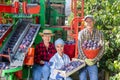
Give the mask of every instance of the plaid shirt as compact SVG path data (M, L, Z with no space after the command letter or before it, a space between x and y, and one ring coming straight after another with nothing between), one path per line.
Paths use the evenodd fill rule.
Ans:
M86 40L90 40L101 41L102 45L101 44L102 47L99 52L98 54L94 59L95 62L99 61L102 57L104 53L104 38L102 32L96 29L93 29L92 36L86 27L84 30L83 28L83 30L79 32L78 37L78 49L79 53L78 58L83 59L83 60L87 58L86 57L82 49L82 43Z
M55 50L54 44L50 43L48 49L48 51L46 48L43 42L42 42L38 44L35 49L35 54L34 63L36 64L40 64L41 59L42 60L45 61L49 61L52 56L56 53L56 48Z

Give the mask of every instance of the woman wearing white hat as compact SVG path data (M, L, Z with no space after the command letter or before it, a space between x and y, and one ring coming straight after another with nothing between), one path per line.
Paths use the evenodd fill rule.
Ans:
M57 51L57 53L50 59L50 63L51 61L53 63L51 67L50 65L50 70L51 68L50 72L51 70L50 79L51 80L63 80L64 78L59 75L59 74L54 72L55 69L59 69L63 66L68 64L69 62L70 64L70 57L69 59L68 55L64 54L63 50L64 52L64 41L60 38L56 40L55 43L55 47ZM69 77L68 77L66 78L64 79L66 80L73 80Z
M50 76L50 70L49 66L51 65L49 62L50 58L56 53L56 51L54 46L55 45L50 42L52 36L54 36L54 35L51 30L45 29L45 31L44 29L42 33L40 33L40 34L43 40L43 41L38 44L35 49L35 53L34 64L32 71L33 69L33 80L48 80L49 74Z

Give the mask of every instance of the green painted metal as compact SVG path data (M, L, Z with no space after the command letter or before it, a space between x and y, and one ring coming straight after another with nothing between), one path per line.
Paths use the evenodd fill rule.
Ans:
M57 25L57 19L60 17L65 17L65 15L64 14L60 14L57 10L52 7L50 8L51 10L51 15L50 15L52 19L52 22L54 22L50 25Z
M54 28L50 27L52 28L47 28L50 29L54 34L56 30L57 32L58 30L61 31L64 29L60 28ZM51 42L55 43L53 42L55 41L54 37L52 37Z
M21 13L22 14L17 15L14 15L13 18L32 18L33 15L29 15L27 16Z
M27 3L30 3L32 1L28 0L27 1Z
M40 0L40 3L41 9L39 14L34 14L31 16L23 16L25 15L18 16L14 16L14 14L8 14L8 16L13 18L13 23L16 23L18 19L23 18L35 18L36 16L40 17L40 23L42 27L45 27L45 0ZM23 69L22 67L15 67L17 68L5 69L7 70L2 70L2 77L5 77L6 79L7 80L18 80L16 79L15 78L14 73ZM7 38L6 38L3 44L4 45L7 40ZM28 0L28 3L30 3L30 0ZM2 48L3 47L0 47L0 51ZM9 33L9 35L8 38L10 35ZM35 22L35 21L34 20L34 22Z
M65 0L50 0L50 2L59 3L65 4Z
M58 28L46 27L45 24L45 20L46 22L45 17L46 16L45 11L46 7L45 6L45 1L47 0L39 0L40 2L39 1L40 5L40 13L38 14L33 14L32 16L33 20L35 17L39 17L40 18L39 21L40 25L41 23L41 27L34 42L35 47L40 41L41 43L42 39L40 35L39 36L39 32L42 32L43 29L48 29L52 30L53 33L55 33L55 31L63 31L63 29L62 28ZM23 70L24 73L24 71L23 67L18 67L16 68L12 68L7 70L3 70L2 75L4 77L6 77L6 80L18 80L16 79L15 78L14 73L18 71ZM50 18L54 19L53 20L53 25L57 25L57 18L60 17L66 17L62 14L61 14L56 10L53 8L51 7L49 8L52 14L51 13ZM65 0L50 0L51 2L60 3L64 4L65 2ZM11 15L9 16L13 18L13 22L16 23L16 21L20 18L22 18L20 17L14 17L14 15L13 14L9 14ZM54 37L52 37L51 42L54 42L55 38L54 40ZM30 2L30 0L26 0L28 1L29 4ZM27 18L24 16L21 17L23 18ZM34 22L35 24L35 19ZM30 16L29 18L31 18Z
M40 6L40 13L38 14L33 14L29 16L24 16L26 15L22 14L22 10L20 8L20 12L19 16L15 16L14 14L7 14L9 18L10 17L13 18L13 23L16 23L16 19L17 20L21 18L35 18L36 16L40 18L39 22L40 21L39 23L42 25L40 26L44 28L45 26L45 0L39 0ZM28 5L29 4L31 0L27 0ZM35 19L33 22L35 23Z
M40 17L40 21L41 27L45 28L43 27L45 27L45 0L40 0L40 8L41 6L40 11L41 16Z
M4 70L2 70L2 77L6 77L6 80L11 80L15 79L14 76L14 72L16 72L22 70L22 67L15 67L17 68L12 68Z
M31 80L28 78L31 78L32 74L32 66L24 66L22 70L23 77L22 75L23 80Z
M60 17L65 17L65 13L64 12L62 13L58 10L57 9L57 8L51 6L51 4L56 4L57 5L58 4L65 5L65 2L67 1L63 0L47 0L50 2L47 2L47 6L46 9L47 7L46 11L47 9L46 14L46 22L51 26L58 25L58 19L62 18ZM64 6L64 8L65 8L65 7Z
M11 35L13 30L15 29L18 22L17 23L17 19L16 21L12 26L12 30L4 40L2 43L2 45L5 45L8 40L9 39ZM3 48L3 46L0 46L0 53Z

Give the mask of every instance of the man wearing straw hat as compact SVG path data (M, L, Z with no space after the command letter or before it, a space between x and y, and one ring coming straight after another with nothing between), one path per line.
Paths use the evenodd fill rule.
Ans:
M51 67L48 67L52 64L50 63L49 62L50 58L56 53L56 51L54 46L55 45L50 42L52 36L54 36L54 35L51 30L46 29L41 33L42 32L39 33L42 38L43 41L38 44L35 49L35 50L34 65L32 71L33 69L33 80L48 80L48 78L50 74L50 69L49 68Z

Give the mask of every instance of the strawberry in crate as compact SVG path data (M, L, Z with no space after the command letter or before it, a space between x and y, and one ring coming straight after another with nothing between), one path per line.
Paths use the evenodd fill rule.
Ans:
M82 45L82 47L83 51L88 59L92 59L96 57L99 52L99 51L101 47L101 43L97 41L91 40L85 40Z

